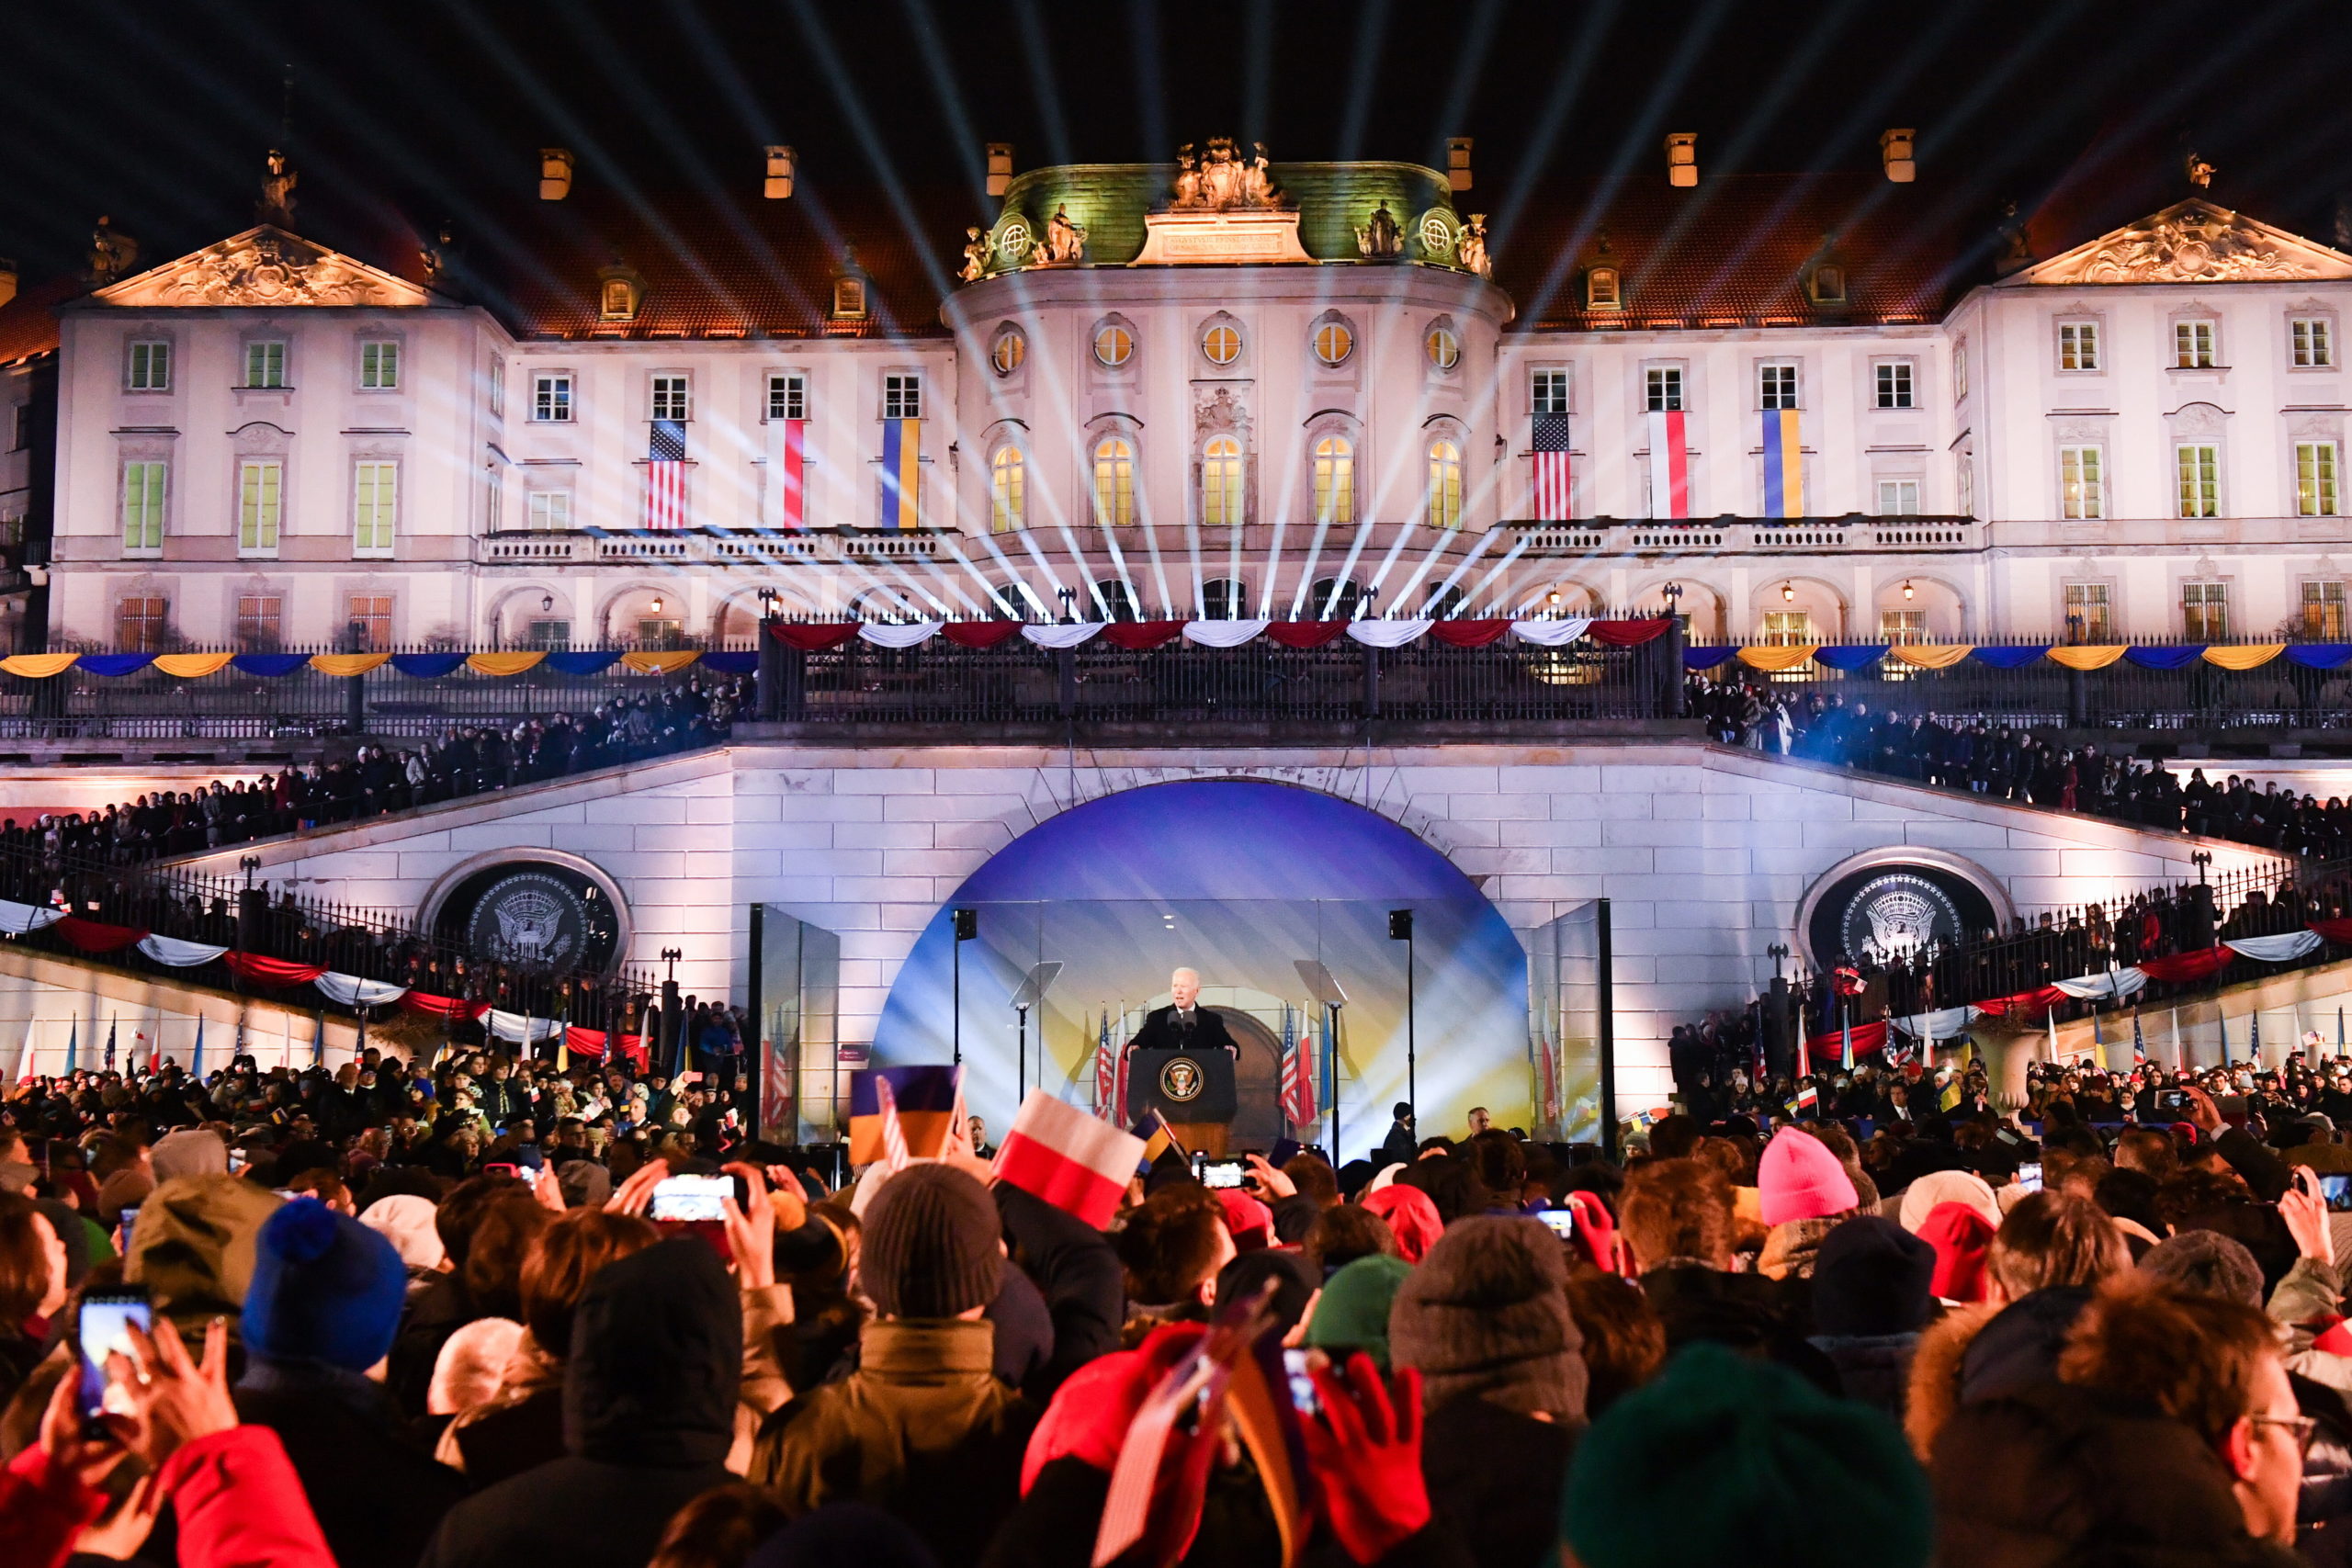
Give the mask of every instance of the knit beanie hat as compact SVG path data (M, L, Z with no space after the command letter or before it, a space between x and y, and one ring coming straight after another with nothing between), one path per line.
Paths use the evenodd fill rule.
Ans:
M157 1184L179 1178L224 1175L228 1172L227 1148L218 1133L204 1129L183 1129L167 1134L154 1144L150 1151L149 1163Z
M358 1216L358 1223L386 1238L394 1247L406 1268L425 1270L438 1269L447 1255L436 1225L436 1206L429 1198L400 1192L374 1201Z
M1432 1200L1419 1189L1393 1183L1366 1194L1361 1206L1387 1221L1398 1245L1399 1255L1408 1263L1419 1264L1445 1229Z
M1823 1394L1792 1371L1706 1341L1680 1350L1654 1382L1616 1400L1578 1444L1562 1495L1562 1538L1584 1568L1651 1568L1651 1564L1736 1562L1776 1568L1923 1568L1929 1559L1933 1527L1928 1482L1895 1425L1874 1408Z
M1377 1255L1359 1258L1334 1271L1325 1282L1304 1339L1307 1347L1326 1350L1335 1361L1343 1361L1350 1353L1359 1350L1368 1353L1385 1373L1390 1369L1389 1323L1394 1300L1413 1268L1400 1258Z
M1917 1235L1928 1215L1939 1205L1955 1201L1970 1205L1997 1229L2002 1216L1998 1200L1990 1185L1973 1170L1950 1169L1928 1173L1912 1182L1903 1193L1899 1208L1899 1221L1905 1229Z
M1762 1221L1768 1226L1833 1216L1853 1210L1860 1204L1855 1188L1834 1152L1820 1140L1795 1128L1783 1128L1767 1146L1759 1161L1758 1177Z
M1929 1291L1939 1299L1962 1303L1977 1303L1985 1299L1984 1271L1987 1253L1996 1227L1966 1202L1953 1201L1939 1204L1921 1225L1917 1236L1935 1249L1937 1258Z
M2137 1265L2138 1270L2193 1292L2238 1301L2258 1308L2265 1303L2264 1272L2253 1254L2240 1241L2213 1230L2189 1229L2181 1231L2149 1249Z
M252 1281L241 1318L244 1343L255 1352L281 1359L304 1359L363 1372L389 1353L398 1326L407 1285L406 1269L390 1241L314 1199L302 1198L286 1203L261 1226Z
M1459 1398L1479 1396L1522 1415L1544 1411L1562 1419L1582 1420L1588 1382L1581 1335L1566 1307L1565 1253L1552 1233L1534 1220L1510 1216L1476 1216L1458 1221L1447 1229L1398 1291L1388 1321L1393 1364L1421 1371L1427 1407L1433 1411Z
M1259 1199L1238 1189L1220 1189L1216 1191L1227 1226L1238 1251L1247 1252L1265 1247L1272 1243L1273 1217L1272 1209Z
M1815 1320L1821 1335L1838 1337L1874 1337L1913 1333L1924 1325L1933 1308L1931 1284L1937 1262L1936 1249L1889 1219L1860 1215L1837 1224L1820 1245L1814 1269L1812 1291Z
M1204 1325L1180 1323L1159 1325L1136 1349L1104 1354L1084 1363L1059 1387L1033 1431L1024 1453L1020 1489L1024 1496L1047 1463L1072 1456L1108 1474L1114 1471L1131 1426L1143 1403L1163 1376L1188 1354L1207 1333Z
M1001 1258L1001 1219L986 1189L971 1176L946 1165L926 1164L903 1168L880 1188L864 1215L859 1273L864 1289L884 1317L944 1319L990 1302L996 1294Z

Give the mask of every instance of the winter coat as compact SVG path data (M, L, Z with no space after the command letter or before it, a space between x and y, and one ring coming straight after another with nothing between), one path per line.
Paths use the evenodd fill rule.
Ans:
M566 1454L474 1494L446 1515L420 1568L504 1568L523 1562L561 1563L563 1568L644 1568L673 1513L701 1493L734 1479L723 1463L733 1439L743 1353L739 1293L713 1252L700 1241L676 1238L610 1264L596 1276L577 1310L563 1394Z
M1559 1538L1560 1497L1582 1425L1546 1422L1506 1409L1482 1397L1456 1398L1425 1415L1420 1468L1439 1523L1459 1539L1478 1568L1521 1568L1554 1558Z
M191 1440L172 1452L156 1481L174 1513L176 1533L175 1561L185 1568L233 1568L265 1562L275 1568L337 1568L278 1438L264 1427L242 1426ZM108 1504L106 1495L51 1463L45 1449L28 1447L0 1475L0 1530L12 1568L64 1568L80 1530L99 1517Z
M1032 1399L1046 1400L1078 1366L1118 1348L1125 1308L1125 1278L1116 1255L1105 1236L1069 1213L1018 1188L1000 1181L992 1187L1011 1260L1040 1289L1052 1321L1052 1353L1043 1368L1023 1383Z
M1826 1358L1804 1340L1811 1327L1809 1280L1774 1280L1759 1274L1733 1272L1688 1264L1645 1271L1637 1280L1661 1322L1669 1356L1689 1343L1702 1340L1719 1343L1743 1354L1777 1362L1803 1374L1830 1393L1838 1391L1836 1373Z
M1826 1356L1837 1371L1845 1397L1870 1405L1899 1423L1904 1417L1906 1392L1913 1356L1920 1337L1917 1332L1884 1336L1815 1336L1808 1342Z
M358 1374L311 1362L287 1361L252 1354L233 1396L243 1421L271 1429L281 1438L322 1532L341 1568L413 1568L445 1513L466 1495L465 1478L437 1462L412 1437L382 1387ZM388 1495L402 1499L399 1508L385 1508Z

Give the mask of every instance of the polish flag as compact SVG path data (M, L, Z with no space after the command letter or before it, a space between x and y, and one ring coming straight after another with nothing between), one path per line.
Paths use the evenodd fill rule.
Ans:
M1647 413L1650 485L1649 516L1654 519L1687 519L1690 514L1689 460L1686 437L1686 412L1679 411L1652 411Z
M1072 1214L1097 1230L1108 1226L1138 1166L1145 1146L1144 1140L1059 1100L1042 1089L1031 1089L1001 1146L994 1164L996 1177Z

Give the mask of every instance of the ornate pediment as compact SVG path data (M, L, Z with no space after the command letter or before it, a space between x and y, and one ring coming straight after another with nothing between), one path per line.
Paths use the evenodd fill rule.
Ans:
M2016 274L2007 283L2021 285L2085 285L2154 283L2200 283L2352 278L2352 257L2301 237L2199 199L2190 199Z
M126 307L289 307L323 306L419 307L432 302L429 292L400 277L266 224L96 291L91 298L103 304Z

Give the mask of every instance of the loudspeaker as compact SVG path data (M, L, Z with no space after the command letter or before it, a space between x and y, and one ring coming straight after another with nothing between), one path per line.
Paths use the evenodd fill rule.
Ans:
M952 910L955 941L961 942L976 939L978 932L978 912L976 908L961 908Z
M1408 908L1388 911L1388 935L1391 940L1408 941L1413 938L1413 910Z

